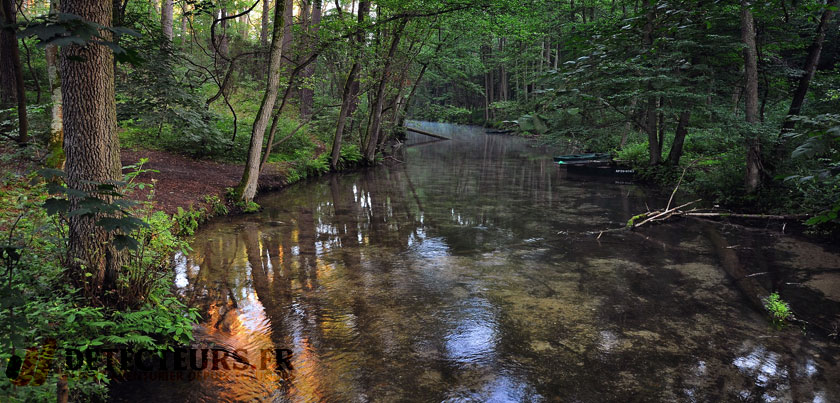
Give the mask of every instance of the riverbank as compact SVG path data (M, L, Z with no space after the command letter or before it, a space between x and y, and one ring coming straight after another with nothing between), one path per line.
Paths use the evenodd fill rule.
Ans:
M5 336L12 337L14 350L0 352L0 362L6 362L14 355L21 356L21 349L36 346L48 339L58 340L57 348L62 350L130 346L155 350L189 343L198 313L173 293L172 258L191 249L186 239L208 218L237 211L226 199L227 189L237 184L244 167L239 164L197 159L162 150L122 149L121 157L126 180L132 182L119 189L126 197L143 203L131 209L131 214L148 226L130 233L140 247L127 251L127 262L119 274L117 294L120 302L116 308L91 302L79 297L77 289L69 283L64 272L66 211L62 215L48 214L45 202L54 197L64 199L63 195L49 194L46 182L38 172L43 166L43 155L36 146L21 148L10 142L0 141L0 230L4 233L2 248L16 251L14 259L3 254L4 275L1 282L22 298L4 298L0 307L5 312L14 312L0 319ZM110 374L104 371L64 369L58 373L51 373L42 387L13 388L6 377L0 380L0 400L41 401L56 396L56 387L65 389L71 400L107 400ZM298 161L276 161L268 164L260 180L261 191L274 190L323 172ZM69 384L60 382L62 375L70 379ZM137 279L144 279L139 289Z
M165 151L140 149L133 150L125 149L120 153L124 166L136 164L143 159L149 159L142 167L147 171L138 176L137 180L144 183L154 184L154 209L174 215L179 207L186 210L191 208L198 209L212 207L205 197L216 196L221 200L225 199L226 189L236 186L241 178L244 167L243 165L203 159L197 159ZM261 174L259 184L261 190L274 190L289 184L286 174L288 163L270 163ZM139 199L148 194L147 190L134 196Z

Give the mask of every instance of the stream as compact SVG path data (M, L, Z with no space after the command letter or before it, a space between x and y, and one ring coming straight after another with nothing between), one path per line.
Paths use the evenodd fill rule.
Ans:
M773 228L761 231L684 219L631 232L616 232L597 237L586 233L623 226L633 214L664 206L669 195L610 178L574 177L551 161L557 151L514 136L485 134L482 128L412 121L411 125L453 140L429 142L427 137L411 134L398 159L375 168L323 177L258 197L261 213L212 219L195 234L190 255L176 257L175 282L182 299L199 307L203 318L196 332L196 347L236 351L248 368L211 371L210 376L120 382L112 389L114 401L448 402L631 401L840 401L840 343L791 326L778 331L732 280L707 232L713 231L736 253L744 269L767 289L777 290L809 319L824 324L840 324L840 251L835 247L813 243ZM285 350L288 367L263 366L260 352Z

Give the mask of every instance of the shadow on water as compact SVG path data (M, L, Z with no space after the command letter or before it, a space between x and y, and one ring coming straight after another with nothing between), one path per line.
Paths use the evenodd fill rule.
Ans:
M200 307L204 315L197 332L196 346L219 346L247 357L256 366L227 377L198 377L191 381L124 382L115 388L115 400L136 401L646 401L840 401L838 346L792 329L776 331L731 282L702 226L687 220L637 233L615 234L596 239L578 234L619 226L654 198L633 185L569 180L551 160L552 151L511 136L485 135L481 128L414 122L425 130L446 135L453 140L404 148L406 163L327 177L260 197L261 214L217 219L196 233L191 255L176 260L176 285L185 298ZM802 300L825 307L826 320L836 320L840 298L840 254L788 237L723 229L725 238L751 261L785 274L774 283L803 288ZM259 369L257 351L291 349L291 371ZM412 135L407 144L424 142L428 139Z

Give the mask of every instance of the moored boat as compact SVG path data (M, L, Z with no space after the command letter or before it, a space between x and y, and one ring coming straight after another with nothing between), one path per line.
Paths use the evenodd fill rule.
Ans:
M571 165L575 164L579 165L610 164L612 160L610 153L586 153L582 154L576 154L556 156L554 157L554 161L562 165Z

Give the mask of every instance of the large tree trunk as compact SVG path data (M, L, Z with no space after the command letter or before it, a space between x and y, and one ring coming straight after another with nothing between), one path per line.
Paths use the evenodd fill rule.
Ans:
M69 45L62 47L60 56L65 140L64 149L66 156L66 180L68 187L88 191L96 191L96 183L106 183L121 180L121 166L119 142L116 131L116 114L114 84L113 53L107 46L90 43L85 46ZM95 224L99 217L76 215L69 218L68 239L69 275L82 287L89 298L100 301L106 297L106 292L113 288L124 257L113 245L114 234ZM60 3L61 12L78 15L85 20L105 26L111 26L112 6L110 0L66 0ZM108 40L111 34L103 30L102 35ZM93 275L87 278L86 272Z
M826 29L839 0L829 0L821 16L813 41L809 47L803 74L800 79L793 98L788 114L788 118L784 123L783 128L783 132L788 131L794 128L796 122L789 117L799 115L809 88L810 82L813 78L820 56L826 34Z
M48 143L48 149L47 166L58 169L64 169L65 163L65 156L63 148L64 138L64 134L62 118L62 96L60 75L58 69L58 49L56 45L47 45L45 51L45 55L50 92L52 102L50 132ZM49 14L53 15L57 14L59 7L58 0L51 0Z
M26 110L26 99L22 68L17 39L15 35L16 21L16 5L13 0L0 0L0 13L2 24L2 31L0 31L0 107L6 107L17 104L18 112L18 134L17 141L22 144L28 141L28 120Z
M173 39L173 20L174 4L173 0L162 0L161 17L161 24L162 32L166 42L166 46L170 45Z
M355 108L356 98L358 96L359 86L357 79L360 68L359 58L356 58L349 73L343 89L342 98L342 103L337 123L336 133L334 139L332 147L330 165L333 170L337 168L340 155L340 149L344 130L348 116L350 116ZM365 33L362 27L369 12L370 8L370 2L364 0L359 2L357 25L360 31L355 38L355 44L361 49L365 42Z
M313 83L310 82L315 70L315 61L312 61L303 71L301 78L303 85L300 91L300 110L301 118L305 120L311 116L313 104L314 94ZM307 40L310 52L315 52L318 45L318 32L321 20L322 12L322 7L321 0L314 0L312 15L309 21L309 39Z
M745 88L744 92L745 104L745 116L746 122L752 125L759 121L758 108L758 88L757 55L754 22L747 0L741 0L741 31L744 47ZM747 156L746 161L745 184L747 192L751 193L757 190L761 182L761 172L762 168L759 137L749 133L747 141Z
M399 25L394 33L389 51L384 63L381 79L378 86L376 97L375 104L371 112L372 116L371 124L368 133L364 156L365 162L369 165L373 165L375 161L375 156L380 134L383 107L385 98L385 93L390 77L392 63L401 38L402 32L407 22L404 18L398 23Z
M284 16L285 4L279 1L275 7L274 19L269 60L269 70L265 93L255 120L253 127L247 161L241 181L235 190L237 197L244 202L251 202L256 194L258 184L261 152L265 133L277 97L280 80L280 72L282 60L282 48L283 30L286 23Z

